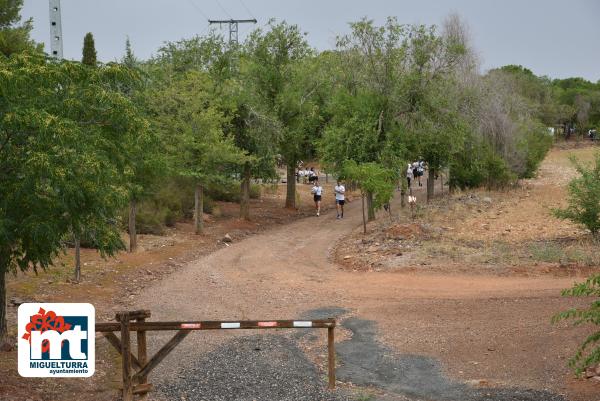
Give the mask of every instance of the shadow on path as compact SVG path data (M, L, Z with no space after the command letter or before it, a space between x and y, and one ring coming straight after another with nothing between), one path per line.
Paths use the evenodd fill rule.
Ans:
M349 318L343 322L342 326L352 331L352 338L336 346L340 365L337 370L337 379L361 386L376 387L388 393L408 396L412 398L436 401L567 401L563 396L543 391L515 388L474 388L462 383L451 380L444 376L440 362L433 358L415 355L398 355L392 350L377 342L375 322L354 318Z

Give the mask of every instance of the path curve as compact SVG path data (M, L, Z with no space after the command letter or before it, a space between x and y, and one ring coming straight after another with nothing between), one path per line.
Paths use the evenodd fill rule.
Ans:
M549 324L549 315L561 307L560 290L572 284L573 278L535 277L449 276L428 274L381 272L346 272L332 264L329 257L336 241L360 225L360 201L347 204L346 218L337 221L331 212L318 217L307 218L234 243L195 261L144 291L136 302L138 307L150 309L154 320L202 320L281 319L295 318L308 310L333 306L347 309L360 318L376 322L380 332L379 340L401 353L423 354L442 359L447 375L466 380L484 376L493 382L532 387L562 389L564 385L558 377L547 378L546 364L520 362L518 356L522 347L543 349L545 341L532 339L538 333L543 336L553 329ZM153 374L164 379L178 374L178 367L190 363L238 332L202 332L189 337ZM168 333L153 336L153 348L166 340ZM522 318L518 312L522 307L529 308L532 316ZM549 341L565 341L559 336ZM512 371L497 368L508 365ZM519 333L528 329L533 333Z

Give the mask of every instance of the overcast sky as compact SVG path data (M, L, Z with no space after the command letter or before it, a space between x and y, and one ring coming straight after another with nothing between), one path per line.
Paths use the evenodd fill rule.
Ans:
M401 23L439 24L448 13L457 12L469 23L474 45L482 58L484 70L508 64L521 64L533 70L536 74L559 78L579 76L595 81L600 80L600 0L504 0L500 1L484 0L397 0L200 0L61 0L64 53L65 58L80 59L83 39L86 32L92 32L95 38L99 61L112 61L122 56L126 37L130 37L134 51L139 58L149 58L162 43L205 33L209 30L207 19L256 18L261 26L271 18L297 24L307 33L310 44L320 50L334 47L335 37L348 31L348 22L357 20L365 16L382 24L387 16L396 16ZM23 17L34 19L33 39L45 43L49 53L49 13L48 0L25 0L22 12ZM250 24L240 25L240 41L254 26ZM227 33L225 25L222 33Z

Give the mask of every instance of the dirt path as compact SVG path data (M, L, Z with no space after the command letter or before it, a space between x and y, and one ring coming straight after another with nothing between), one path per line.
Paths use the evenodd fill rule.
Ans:
M569 394L569 399L592 401L596 395L592 387L569 380L570 375L565 362L581 338L582 333L549 324L550 316L571 304L559 296L560 290L571 285L574 278L536 277L515 277L343 271L331 263L329 257L336 242L360 223L360 202L348 204L345 219L339 220L331 213L297 222L238 242L194 262L142 293L136 301L136 306L151 309L155 320L285 319L297 317L309 310L327 307L345 308L353 316L371 322L377 330L376 339L385 346L386 353L423 355L439 362L440 375L456 383L477 383L479 387L504 386L536 389ZM238 333L211 332L190 336L153 375L168 380L177 376L181 370ZM431 397L433 393L419 393L419 387L382 386L380 382L361 381L356 377L356 382L379 387L389 397ZM154 346L167 339L154 336ZM541 398L488 398L496 400ZM364 370L378 369L375 363ZM397 380L391 374L388 380ZM340 354L342 365L345 356Z

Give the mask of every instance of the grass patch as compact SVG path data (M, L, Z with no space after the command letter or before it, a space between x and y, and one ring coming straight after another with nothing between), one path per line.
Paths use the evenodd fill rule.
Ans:
M529 249L531 256L534 260L543 262L552 263L559 263L565 259L566 254L564 250L558 244L552 243L542 243L540 244L532 244Z
M533 260L550 263L558 263L562 265L573 264L588 267L600 266L600 241L590 236L574 240L552 241L540 243L536 243L529 245L528 251L530 256Z

